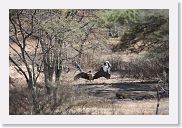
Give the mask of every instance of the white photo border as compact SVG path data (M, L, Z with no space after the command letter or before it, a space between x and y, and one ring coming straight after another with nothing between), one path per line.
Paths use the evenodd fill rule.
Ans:
M0 115L2 124L178 124L178 4L176 0L115 0L7 0L0 4L0 18L1 16L0 25L0 33L1 37L0 50L0 87L1 85L0 93L2 102ZM9 53L9 9L82 9L87 9L169 9L169 86L169 115L9 115L9 76L9 61L8 57Z

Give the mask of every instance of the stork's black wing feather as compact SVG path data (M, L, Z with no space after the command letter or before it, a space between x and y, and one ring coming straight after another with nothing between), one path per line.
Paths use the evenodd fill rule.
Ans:
M82 72L78 74L74 77L74 80L76 80L80 78L85 78L83 79L91 80L91 76L89 75L92 75L84 72Z
M93 77L93 79L97 79L101 77L102 77L102 73L103 72L99 71L95 73Z
M105 77L106 79L110 79L111 75L111 74L106 71L106 73L103 69L103 67L101 67L101 69L97 72L94 74L93 79L97 79L101 77Z

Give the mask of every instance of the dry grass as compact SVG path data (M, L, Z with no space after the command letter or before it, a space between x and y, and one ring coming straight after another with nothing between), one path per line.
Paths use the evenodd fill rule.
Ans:
M100 100L98 101L91 99L89 102L87 101L78 102L69 112L73 114L77 114L96 115L155 115L156 108L157 102L156 100L151 100L133 101L123 101L118 100L113 102L114 101L108 101ZM169 114L169 110L168 106L169 102L168 99L162 99L160 103L159 112L158 114L161 115L167 115Z
M74 76L79 72L75 70L68 73L63 73L61 77L62 79L61 81L64 86L57 90L55 92L57 98L56 103L56 108L54 102L54 95L49 96L45 94L44 88L39 93L38 97L40 105L42 109L40 114L49 114L72 115L114 115L154 115L156 110L157 99L141 100L123 100L115 98L110 100L107 96L97 97L93 92L90 96L90 91L94 91L94 88L106 90L111 90L112 93L118 89L116 88L110 88L111 84L118 83L131 82L138 82L143 81L139 79L121 78L118 73L113 73L110 79L106 80L105 78L101 78L90 82L84 79L80 79L76 81L73 80ZM15 82L15 88L21 87L19 90L11 91L10 103L10 109L12 110L10 114L32 114L32 103L30 95L25 88L26 86L22 76L17 75L13 70L10 70L10 75L14 78ZM161 99L159 109L159 115L169 115L169 98L165 98ZM82 87L78 88L74 85L83 85ZM43 79L42 75L40 79ZM90 90L88 91L87 86Z
M90 87L90 90L95 87L99 89L108 90L112 90L111 92L116 90L116 88L109 88L110 84L118 83L131 82L138 82L143 81L139 79L121 78L118 73L113 73L110 79L106 80L105 78L101 78L90 82L84 79L80 79L74 82L74 77L79 71L73 70L68 73L63 73L61 77L62 79L61 81L64 86L59 90L56 91L57 99L59 102L55 108L54 103L54 97L46 95L43 91L39 92L39 102L42 109L40 114L50 114L73 115L114 115L154 115L156 110L157 101L156 99L148 100L128 100L114 99L110 99L106 97L98 97L93 94L91 95L85 87ZM15 88L22 87L16 91L11 91L10 103L10 109L15 113L11 112L10 114L32 114L32 103L30 95L25 88L26 87L25 82L22 78L24 78L20 75L17 75L16 71L11 69L10 74L15 81ZM161 99L159 109L159 115L169 115L169 98L165 98ZM78 88L74 85L83 85L83 88ZM44 79L42 75L40 79ZM91 86L88 85L91 84Z

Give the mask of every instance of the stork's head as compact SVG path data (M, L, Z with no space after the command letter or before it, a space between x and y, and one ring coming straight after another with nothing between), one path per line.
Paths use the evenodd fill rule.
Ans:
M105 61L105 63L110 64L110 62L109 61Z
M106 65L110 67L111 67L111 65L109 61L105 61L104 65Z

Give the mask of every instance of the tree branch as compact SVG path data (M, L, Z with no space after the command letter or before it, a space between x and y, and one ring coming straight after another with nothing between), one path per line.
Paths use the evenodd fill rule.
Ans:
M9 60L17 67L20 72L22 72L22 73L28 82L28 77L21 67L9 56Z

